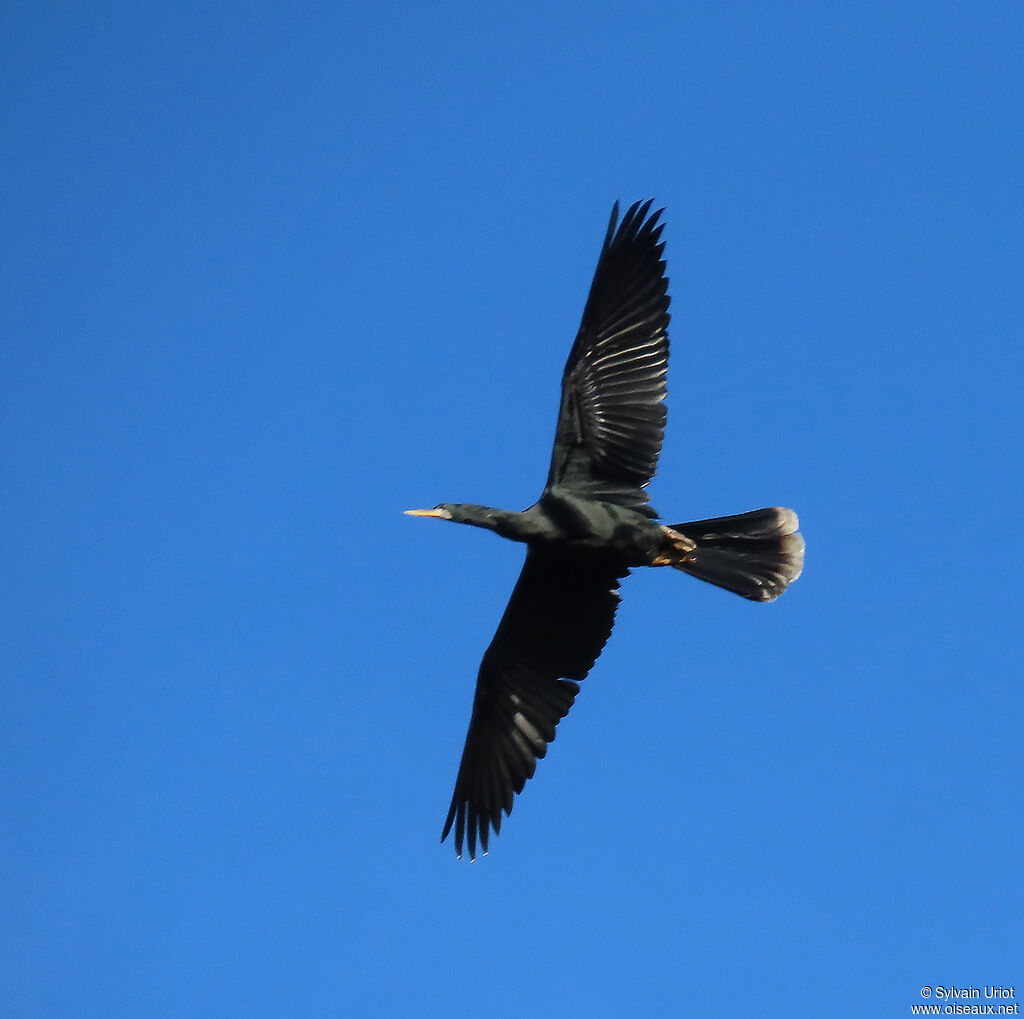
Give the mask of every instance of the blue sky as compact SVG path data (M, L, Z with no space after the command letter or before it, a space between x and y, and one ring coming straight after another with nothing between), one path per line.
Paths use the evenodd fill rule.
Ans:
M1024 985L1024 802L1020 646L1022 361L1023 14L1017 3L468 5L9 4L0 12L2 340L0 553L4 577L0 999L10 1016L292 1016L486 1013L905 1016L924 986ZM668 435L651 499L669 521L785 504L799 511L808 545L806 573L778 604L753 605L668 570L629 579L614 636L488 858L471 866L437 843L465 734L477 667L518 573L523 549L484 532L401 516L402 509L462 500L522 509L536 498L546 473L563 367L613 202L651 196L664 207L673 316Z

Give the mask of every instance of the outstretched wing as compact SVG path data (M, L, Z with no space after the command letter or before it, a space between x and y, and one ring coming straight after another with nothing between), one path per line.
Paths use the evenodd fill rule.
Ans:
M568 712L583 681L610 635L618 602L619 580L629 572L623 567L605 559L573 553L531 548L502 620L480 666L470 724L453 796L442 835L443 842L455 824L455 847L460 858L467 836L471 860L475 859L477 838L486 854L490 828L499 833L502 812L511 813L514 795L521 791L555 736L555 726Z
M614 208L579 330L564 371L560 411L547 486L642 509L648 501L643 489L655 472L664 434L669 311L659 210L648 216L651 201L631 205L617 228L618 203Z

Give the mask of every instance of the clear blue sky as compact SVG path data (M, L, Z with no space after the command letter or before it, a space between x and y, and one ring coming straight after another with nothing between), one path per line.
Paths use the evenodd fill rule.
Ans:
M1018 3L753 3L252 5L6 4L0 14L2 339L0 554L3 575L0 1003L15 1017L494 1015L904 1016L926 985L1024 984L1024 770L1020 632L1024 290L1024 14ZM523 508L537 497L547 469L560 381L612 203L650 196L664 207L673 314L668 433L652 501L670 521L780 504L798 509L809 548L805 575L777 604L757 606L668 570L632 576L612 639L488 858L472 866L438 843L465 732L477 667L518 573L523 549L486 533L400 514L444 500Z

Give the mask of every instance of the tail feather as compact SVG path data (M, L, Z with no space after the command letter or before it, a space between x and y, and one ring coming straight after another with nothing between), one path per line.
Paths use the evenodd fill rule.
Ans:
M696 542L696 547L674 566L686 573L752 600L767 601L775 599L801 574L805 547L804 540L798 532L799 521L795 512L786 508L770 507L736 515L671 525L671 529Z

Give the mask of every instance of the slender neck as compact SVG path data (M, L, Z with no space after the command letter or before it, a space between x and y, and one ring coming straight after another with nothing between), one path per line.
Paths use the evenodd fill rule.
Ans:
M527 514L473 504L454 504L448 507L454 521L492 530L502 536L513 540L528 541L534 534Z

